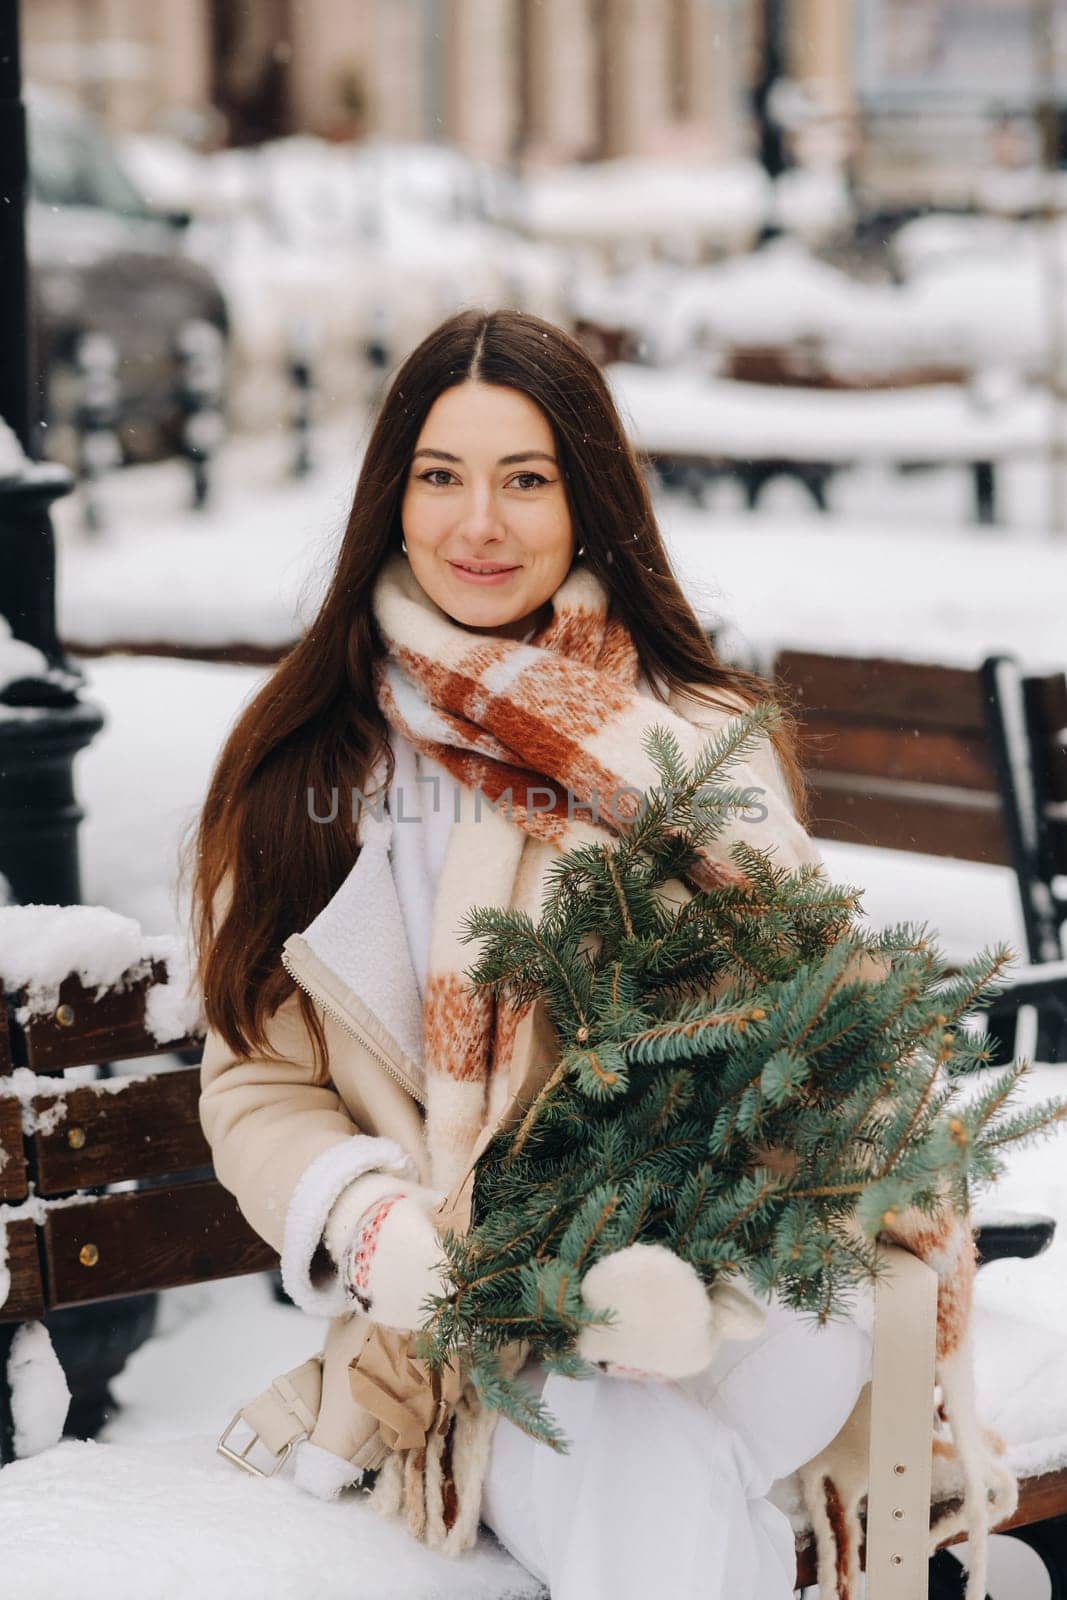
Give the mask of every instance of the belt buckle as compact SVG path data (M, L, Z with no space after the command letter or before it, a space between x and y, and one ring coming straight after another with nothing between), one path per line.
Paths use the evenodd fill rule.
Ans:
M243 1422L246 1427L251 1427L243 1416L242 1411L237 1412L221 1435L216 1447L217 1452L237 1466L253 1475L268 1478L275 1476L285 1464L295 1445L308 1437L306 1431L286 1443L280 1452L270 1452L268 1446L263 1446L275 1459L275 1465L267 1471L249 1459L249 1453L257 1443L261 1443L261 1435L251 1429L251 1437L243 1449L239 1451L229 1446L227 1441L238 1424Z

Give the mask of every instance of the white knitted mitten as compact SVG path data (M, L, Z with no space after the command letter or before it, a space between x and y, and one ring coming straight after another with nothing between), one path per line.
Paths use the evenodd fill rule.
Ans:
M615 1322L583 1328L576 1345L580 1355L612 1376L668 1380L691 1376L709 1366L722 1339L753 1339L761 1330L767 1317L762 1307L741 1290L727 1283L708 1290L694 1268L665 1246L657 1244L634 1244L601 1259L584 1275L580 1297L589 1310L611 1308L616 1312Z
M412 1330L420 1327L426 1315L419 1309L430 1294L445 1294L449 1288L448 1263L430 1215L444 1197L442 1192L388 1173L370 1172L353 1181L332 1205L322 1238L340 1273L348 1294L374 1320L399 1330Z

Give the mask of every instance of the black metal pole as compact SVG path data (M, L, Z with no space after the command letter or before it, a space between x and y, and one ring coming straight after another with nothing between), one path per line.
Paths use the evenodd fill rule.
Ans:
M786 25L784 0L763 0L760 19L762 31L759 74L752 91L752 103L758 131L759 158L769 177L776 178L789 166L783 130L771 113L772 92L776 81L785 75L786 67L785 29Z
M21 96L18 0L0 0L0 419L11 430L27 459L0 471L0 613L15 638L35 647L45 659L20 679L0 678L0 869L18 902L69 903L80 900L76 829L82 814L74 798L73 758L104 724L97 707L79 700L77 692L85 680L80 668L66 658L58 639L55 611L55 547L49 507L73 486L69 472L57 465L33 460L34 432L30 391L31 346L25 216L29 182L26 118Z
M33 455L30 420L30 339L29 296L25 225L28 172L25 110L21 98L18 0L0 0L0 415L14 431L27 455Z
M29 181L25 109L21 97L18 0L0 0L0 417L14 433L27 458L36 453L31 403L31 325L25 215ZM54 595L55 581L54 543L48 509L52 501L71 487L69 475L63 469L43 465L5 480L0 490L0 610L15 637L37 646L53 664L71 673L71 689L83 676L63 660L56 632Z

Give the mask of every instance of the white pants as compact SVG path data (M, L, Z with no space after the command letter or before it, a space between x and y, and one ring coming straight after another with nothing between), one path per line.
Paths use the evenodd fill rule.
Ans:
M790 1600L795 1588L795 1538L787 1515L765 1498L771 1486L817 1454L840 1431L871 1371L871 1336L854 1320L817 1325L771 1297L764 1331L753 1341L726 1341L707 1370L687 1380L664 1382L608 1377L574 1380L549 1373L530 1361L519 1376L541 1397L571 1443L567 1454L560 1454L501 1417L494 1428L481 1517L513 1557L550 1588L552 1600L643 1600L661 1592L676 1600Z

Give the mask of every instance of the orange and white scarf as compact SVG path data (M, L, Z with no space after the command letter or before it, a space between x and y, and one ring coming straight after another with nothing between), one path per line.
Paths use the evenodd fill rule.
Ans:
M642 793L662 780L641 741L656 723L670 728L687 759L694 760L708 736L676 711L639 690L640 661L627 627L609 612L609 597L596 574L575 564L552 598L552 617L526 642L471 631L452 620L422 589L404 557L393 557L378 576L373 611L387 650L375 666L378 704L391 728L458 778L462 814L453 821L436 891L423 1002L423 1056L432 1183L447 1190L463 1172L480 1129L502 1107L518 1010L474 992L464 975L477 957L477 947L459 938L466 913L477 906L511 907L539 917L547 869L562 851L617 836L639 810ZM693 874L694 883L705 888L741 877L726 855L729 842L746 831L732 820ZM754 844L766 828L748 834Z

